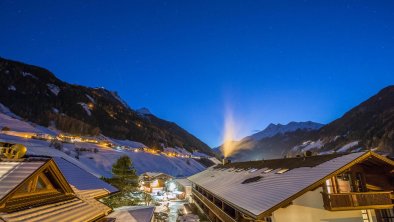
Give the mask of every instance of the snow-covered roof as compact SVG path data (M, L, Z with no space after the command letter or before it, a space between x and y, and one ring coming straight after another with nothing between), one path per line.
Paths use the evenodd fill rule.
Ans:
M133 206L135 207L124 207L116 209L109 216L105 217L109 219L115 218L117 222L118 221L142 222L150 222L152 219L154 212L154 207L153 207Z
M192 186L192 182L189 180L185 178L183 179L175 179L176 182L185 187L190 186Z
M116 192L119 190L118 189L96 177L90 173L82 169L76 165L60 157L54 157L53 159L69 183L75 187L79 190L89 190L104 189L108 191L110 193Z
M160 172L146 172L142 174L142 176L146 176L145 175L151 178L154 178L159 176L162 175L170 177L171 177L173 176Z
M1 199L17 186L25 179L42 166L47 162L45 161L8 161L0 160L0 199Z
M232 163L224 165L218 165L188 178L189 180L231 204L235 206L242 211L252 215L257 216L272 209L288 199L307 191L313 185L323 180L344 167L356 162L355 159L367 157L371 155L379 156L370 152L357 152L359 153L341 154L336 154L317 156L260 161L256 161L237 163ZM276 173L282 169L290 169L282 174Z

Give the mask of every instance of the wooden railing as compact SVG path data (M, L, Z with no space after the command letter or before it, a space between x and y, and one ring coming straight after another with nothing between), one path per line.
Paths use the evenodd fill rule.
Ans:
M235 220L223 211L207 198L200 193L194 189L193 188L192 192L194 196L195 196L213 212L218 217L223 221L230 222L235 222Z
M393 206L390 194L391 192L370 192L348 193L336 193L334 194L322 193L323 197L324 207L328 210L333 210L331 211L340 210L344 210L367 209L381 209L390 208Z

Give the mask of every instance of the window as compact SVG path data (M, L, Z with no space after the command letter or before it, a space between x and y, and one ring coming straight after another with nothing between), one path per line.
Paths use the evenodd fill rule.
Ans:
M388 222L394 222L394 210L393 208L391 209L385 209L379 210L376 212L380 215L377 215L383 220L381 221Z
M272 171L274 169L266 169L266 170L262 172L264 173L268 173Z
M22 186L16 193L16 197L20 196L29 195L36 193L48 191L56 191L56 188L55 190L54 186L46 176L43 173L39 175L28 181L24 184Z
M334 187L331 179L327 179L329 180L326 180L325 184L326 184L327 193L329 194L334 193Z
M367 210L361 210L362 216L362 221L365 222L371 222L369 215Z
M352 183L351 179L351 175L349 173L345 173L336 176L338 188L339 193L348 193L352 192L352 188L351 183Z

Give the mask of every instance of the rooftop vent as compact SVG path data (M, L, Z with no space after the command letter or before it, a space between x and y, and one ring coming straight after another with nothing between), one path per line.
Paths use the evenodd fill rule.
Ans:
M278 174L282 174L290 170L286 168L285 169L281 169L277 172L275 173Z
M243 181L242 184L246 184L259 181L260 180L264 177L260 176L257 176L255 177L249 178Z

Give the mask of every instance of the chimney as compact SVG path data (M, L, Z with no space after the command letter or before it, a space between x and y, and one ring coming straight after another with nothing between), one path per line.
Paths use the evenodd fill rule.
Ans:
M223 158L222 162L224 166L225 165L231 163L231 160L228 158Z

